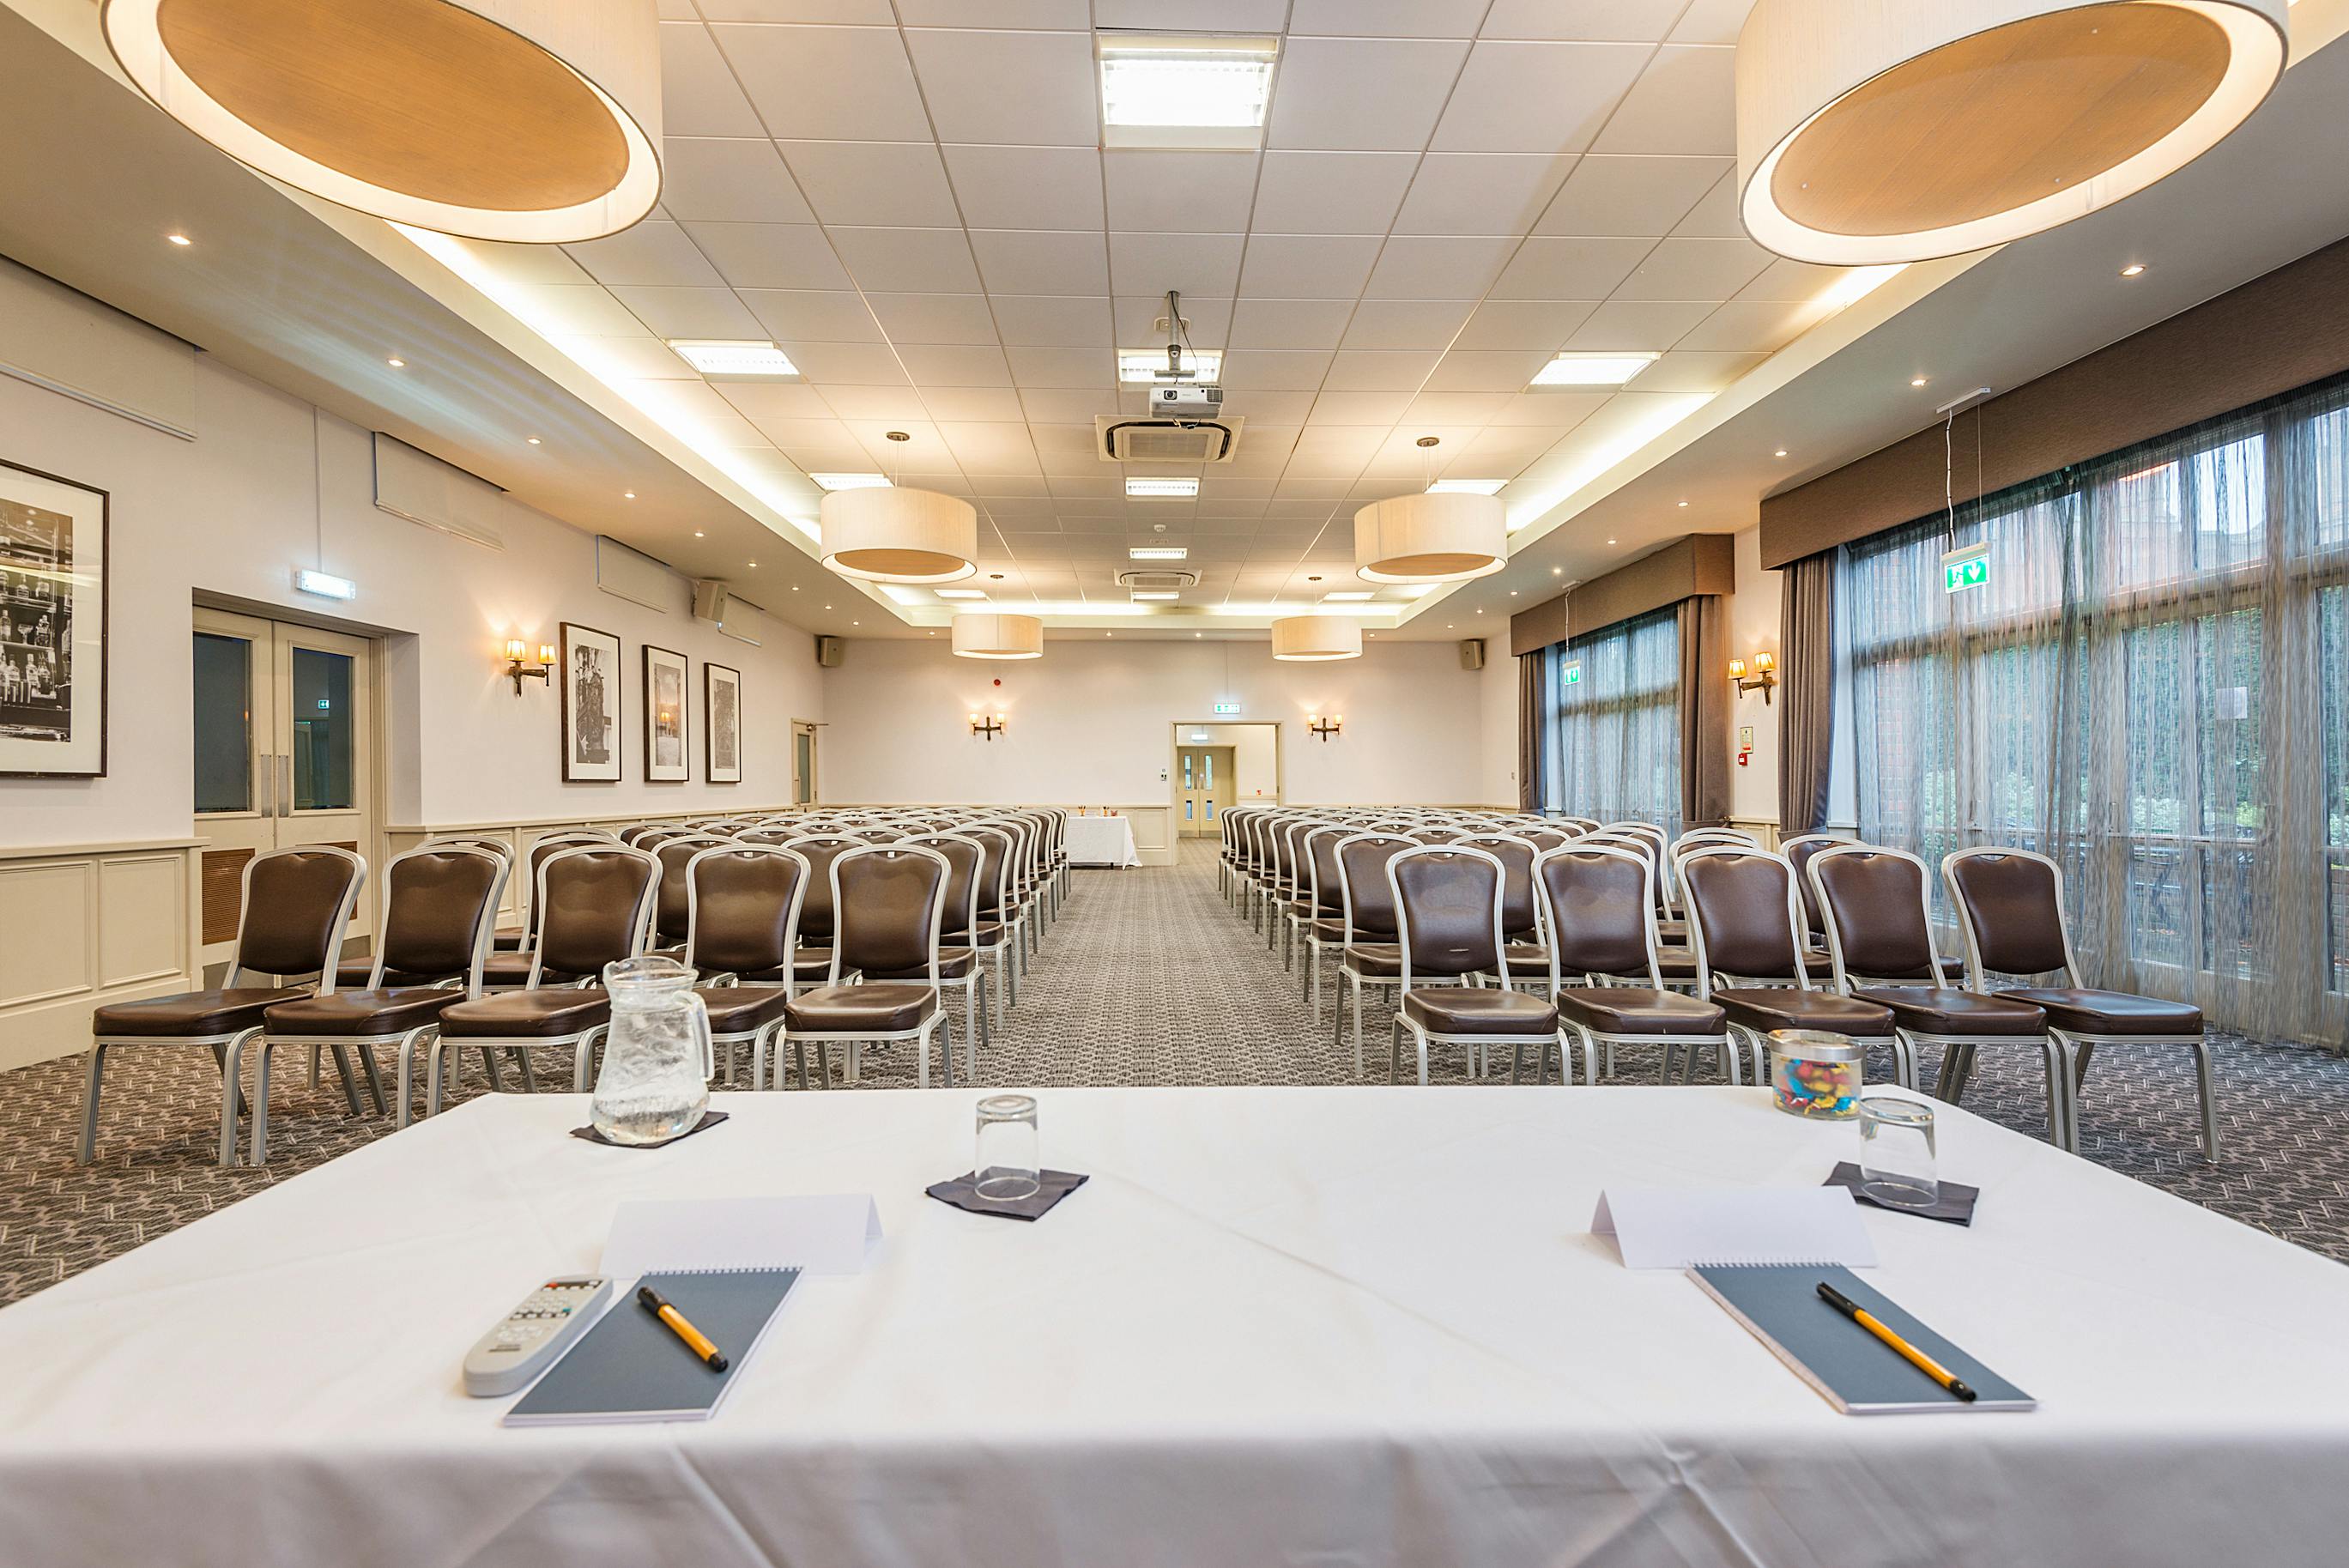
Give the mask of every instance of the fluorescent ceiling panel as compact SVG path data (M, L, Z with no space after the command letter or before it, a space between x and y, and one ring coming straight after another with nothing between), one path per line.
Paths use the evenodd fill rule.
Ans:
M770 341L682 339L667 339L668 346L703 376L715 379L770 379L796 377L801 374L787 355Z
M1542 368L1530 384L1535 387L1616 387L1627 384L1661 356L1655 352L1607 354L1560 354Z

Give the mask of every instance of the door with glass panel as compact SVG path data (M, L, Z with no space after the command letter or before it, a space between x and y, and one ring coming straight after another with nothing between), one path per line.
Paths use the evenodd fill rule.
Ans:
M256 852L304 844L331 844L372 858L375 853L373 719L374 644L365 638L200 607L193 626L193 808L197 834L209 841L202 852L202 956L208 965L230 958L240 909L243 867ZM354 911L350 937L369 934L372 886Z
M1179 748L1177 762L1181 780L1179 828L1183 837L1215 836L1221 832L1220 810L1229 803L1236 748L1228 746L1188 746Z
M818 799L819 769L818 748L818 726L811 722L795 720L792 723L793 802L801 806L813 805Z

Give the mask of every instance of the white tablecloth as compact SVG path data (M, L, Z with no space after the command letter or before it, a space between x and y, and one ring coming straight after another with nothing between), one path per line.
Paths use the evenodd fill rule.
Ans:
M1072 816L1067 820L1065 842L1071 863L1081 865L1133 866L1141 863L1129 818L1123 817Z
M2337 1265L1971 1117L1942 1110L1944 1173L1984 1189L1971 1231L1867 1210L1882 1264L1871 1281L2038 1397L2036 1414L1839 1417L1683 1276L1622 1270L1609 1243L1584 1233L1600 1183L1816 1183L1857 1135L1783 1117L1751 1088L1043 1090L1046 1162L1093 1180L1037 1224L969 1215L923 1198L923 1185L968 1168L973 1094L957 1090L721 1096L731 1123L654 1153L599 1148L564 1135L587 1114L579 1096L489 1096L278 1185L0 1314L0 1558L15 1568L137 1563L392 1565L980 1564L1030 1568L1634 1564L1930 1565L2313 1564L2342 1562L2349 1431L2349 1274ZM717 1419L708 1424L510 1431L458 1385L466 1344L545 1274L593 1267L616 1202L655 1195L865 1191L877 1194L889 1240L867 1274L806 1281Z

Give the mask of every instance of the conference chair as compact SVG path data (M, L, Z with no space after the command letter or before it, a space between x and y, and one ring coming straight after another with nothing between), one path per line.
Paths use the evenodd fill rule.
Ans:
M950 875L945 895L937 967L938 984L944 991L961 991L966 1006L965 1047L966 1078L976 1078L976 1056L980 1046L991 1047L986 978L981 953L973 936L980 925L980 884L987 860L985 847L973 837L947 832L936 832L910 838L904 842L936 851L949 861ZM920 980L917 970L902 973L864 975L867 982Z
M830 1085L828 1046L836 1041L848 1046L843 1083L858 1083L862 1051L867 1047L908 1042L916 1046L919 1087L929 1085L929 1046L933 1034L942 1037L941 1064L947 1088L953 1085L953 1035L950 1018L942 1006L939 976L940 935L952 865L940 851L918 846L895 844L849 849L833 857L829 872L835 922L831 979L825 985L796 995L786 1007L786 1035L795 1042L816 1041L819 1076ZM916 975L916 980L845 984L841 977L852 968L866 974Z
M1889 1009L1814 986L1802 958L1799 901L1791 867L1781 856L1758 849L1718 844L1692 851L1682 861L1690 913L1689 926L1698 973L1698 998L1719 1004L1726 1015L1731 1044L1723 1055L1731 1082L1739 1081L1736 1046L1741 1037L1754 1053L1756 1082L1766 1081L1767 1059L1764 1037L1775 1030L1824 1030L1892 1047L1898 1061L1899 1049ZM1682 1077L1694 1068L1692 1053Z
M616 837L624 844L634 848L643 837L665 831L664 824L638 823L617 830Z
M1657 969L1667 987L1695 994L1697 987L1696 958L1689 941L1687 922L1664 919L1661 894L1657 897L1656 922L1659 946ZM1647 835L1600 832L1571 840L1571 847L1595 846L1622 848L1640 857L1650 867L1651 890L1661 883L1662 873L1654 839Z
M316 990L331 992L345 934L366 876L366 862L353 852L314 844L257 853L245 863L234 955L221 987L107 1005L94 1009L78 1163L92 1162L105 1055L115 1047L200 1046L210 1049L221 1068L223 1087L217 1162L223 1167L236 1166L243 1047L262 1032L268 1006L311 994L311 985L285 983L316 976ZM247 985L248 977L276 977L275 986ZM347 1075L345 1089L356 1105L356 1088Z
M982 958L992 958L996 967L995 995L1004 1009L1018 1004L1018 972L1011 932L1001 913L1010 901L1010 861L1017 838L1009 829L994 821L978 821L964 825L957 832L979 844L984 857L976 877L977 920L968 940Z
M1369 985L1389 990L1401 985L1402 965L1393 898L1385 876L1385 862L1396 854L1420 846L1404 835L1381 832L1350 834L1335 847L1343 927L1338 972L1340 993L1333 1004L1335 1045L1346 1044L1347 1004L1350 996L1356 1078L1362 1077L1362 990Z
M801 913L800 938L792 984L795 993L833 982L832 948L834 923L830 867L834 858L852 850L867 847L862 841L837 832L794 837L785 846L802 854L809 862L810 877ZM845 978L849 984L858 978L852 966Z
M1529 829L1519 835L1541 852L1563 847L1583 830L1596 830L1594 826L1589 830L1547 827Z
M781 1088L783 1067L780 1042L795 971L799 923L811 876L810 861L800 852L779 846L756 846L740 843L708 846L693 854L687 868L688 916L684 962L697 972L697 991L708 1011L714 1049L721 1054L727 1085L736 1082L736 1047L751 1046L751 1087L765 1088L770 1048L773 1048L775 1087ZM809 1087L803 1049L797 1057L800 1088Z
M474 845L429 842L395 857L385 867L382 910L375 954L361 983L268 1007L258 1043L249 1162L262 1166L267 1159L268 1095L272 1052L281 1047L330 1050L347 1086L350 1078L349 1052L356 1048L378 1112L386 1109L375 1048L381 1046L396 1052L397 1127L410 1121L416 1048L437 1029L440 1014L449 1006L482 995L481 976L511 865L507 857Z
M1399 965L1398 1006L1390 1029L1390 1083L1395 1081L1402 1037L1408 1032L1416 1049L1419 1085L1427 1086L1429 1045L1459 1045L1467 1051L1472 1076L1480 1076L1495 1044L1509 1044L1514 1062L1530 1041L1543 1056L1558 1038L1558 1009L1546 998L1476 985L1476 975L1499 972L1505 961L1505 869L1499 858L1485 851L1454 844L1402 849L1385 858L1384 877L1395 913Z
M2211 1049L2199 1006L2155 997L2080 986L2081 969L2069 934L2061 868L2044 854L2016 849L1979 847L1954 851L1942 860L1942 877L1960 916L1971 989L2038 1006L2046 1015L2050 1034L2066 1058L2066 1147L2077 1150L2079 1102L2090 1057L2098 1045L2185 1047L2194 1057L2201 1119L2201 1148L2206 1164L2219 1164L2220 1142ZM1989 976L1993 974L2021 977L2054 974L2067 983L2054 986L1992 987Z
M1325 948L1343 948L1345 938L1343 913L1335 847L1356 830L1350 826L1325 823L1309 829L1299 842L1299 861L1306 889L1303 901L1312 913L1300 930L1305 954L1299 990L1318 1016L1321 987L1320 963Z
M1839 993L1888 1007L1893 1016L1905 1086L1916 1087L1919 1046L1937 1046L1941 1052L1935 1094L1956 1104L1978 1047L2038 1049L2045 1069L2050 1141L2063 1147L2068 1087L2058 1047L2047 1031L2046 1011L2032 1004L1945 985L1930 923L1930 872L1921 858L1895 849L1845 843L1819 849L1808 860L1805 875L1825 920L1835 986Z
M1540 851L1527 840L1508 832L1481 831L1464 835L1454 841L1460 846L1479 849L1496 857L1504 866L1504 972L1493 976L1505 988L1522 977L1538 986L1547 979L1551 959L1533 875L1535 862Z
M688 932L690 897L688 868L694 857L706 849L724 846L730 841L719 836L697 832L674 835L642 847L648 847L660 865L651 948L652 954L682 960Z
M1588 1083L1599 1082L1602 1055L1608 1077L1613 1076L1616 1046L1661 1047L1665 1070L1677 1052L1714 1047L1728 1054L1725 1014L1719 1006L1666 988L1660 968L1651 861L1632 848L1585 842L1546 851L1536 861L1534 881L1550 935L1549 995L1564 1026L1583 1043ZM1571 1053L1561 1032L1561 1079L1571 1082ZM1535 1082L1541 1082L1547 1071L1547 1051L1536 1063ZM1510 1082L1517 1082L1518 1062L1513 1054Z
M487 989L518 988L526 982L531 967L530 950L534 946L538 913L534 899L538 869L548 857L568 849L606 847L623 841L613 835L592 830L571 830L548 833L533 841L523 857L523 924L519 930L493 933L492 952L484 967L483 983Z
M445 1055L450 1049L480 1048L492 1092L502 1089L494 1052L509 1049L518 1057L526 1091L536 1088L530 1051L535 1047L568 1047L573 1053L573 1091L586 1092L594 1051L609 1026L611 1003L602 985L586 983L600 976L605 966L643 954L649 939L660 874L659 861L645 849L616 845L575 847L551 855L539 867L537 901L543 912L531 975L524 989L489 993L443 1009L428 1060L427 1115L438 1115L454 1058Z

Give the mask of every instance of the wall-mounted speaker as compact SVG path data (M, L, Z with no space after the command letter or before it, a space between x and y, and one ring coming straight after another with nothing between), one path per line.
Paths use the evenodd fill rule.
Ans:
M730 595L725 582L715 580L696 580L693 584L692 612L695 618L723 626L730 603Z
M822 668L839 668L844 662L844 642L841 637L819 634L814 639L816 661Z
M1481 639L1464 639L1458 644L1461 665L1466 671L1478 671L1485 667L1485 642Z

